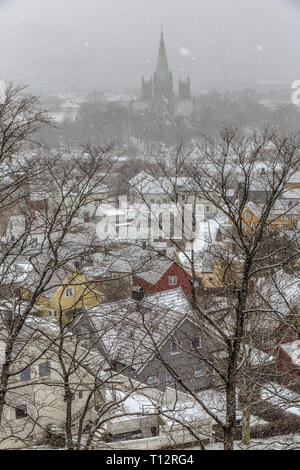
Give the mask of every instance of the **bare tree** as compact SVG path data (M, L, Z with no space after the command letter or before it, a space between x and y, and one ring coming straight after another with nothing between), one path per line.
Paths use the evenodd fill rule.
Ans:
M214 138L203 138L199 144L199 156L177 154L173 160L159 161L154 169L149 166L148 172L161 188L161 195L171 203L181 200L181 194L205 207L212 207L216 210L215 221L218 226L217 237L212 240L203 231L195 231L193 237L186 237L184 247L170 235L165 237L176 249L180 259L191 276L192 304L196 321L200 328L210 336L217 349L224 351L224 357L221 364L211 356L196 353L218 377L225 391L225 420L219 418L203 400L196 398L221 428L224 436L224 450L233 449L233 443L238 421L238 394L247 389L252 396L256 386L262 386L263 370L260 377L249 362L254 345L251 333L253 324L274 326L274 322L286 322L285 313L275 305L272 296L262 304L259 283L269 281L271 275L283 271L291 274L299 255L298 220L298 199L290 204L285 197L291 179L299 170L299 142L297 136L281 136L269 131L244 135L237 130L226 127ZM210 259L209 263L213 268L210 275L215 282L211 289L203 289L204 274L202 268L205 262L204 252ZM162 361L185 390L195 396L188 383L183 381L173 365L161 357ZM244 442L249 440L249 404L253 398L244 402ZM255 347L263 351L262 334L256 337ZM138 188L140 198L146 203L145 190ZM202 238L202 248L195 250L195 242ZM202 225L208 224L204 208ZM271 141L274 150L270 153L267 149ZM184 213L183 203L179 210Z

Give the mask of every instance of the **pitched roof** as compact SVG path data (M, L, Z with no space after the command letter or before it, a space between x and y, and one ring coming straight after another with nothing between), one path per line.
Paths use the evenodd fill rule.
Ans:
M291 360L296 366L300 367L300 340L299 340L289 343L282 344L281 347L288 356L289 356Z
M300 278L295 275L290 275L281 270L276 273L276 274L266 278L259 279L256 285L258 293L261 299L267 305L265 305L268 310L271 308L277 316L285 316L298 311L300 299Z
M165 258L160 259L156 258L151 260L144 265L145 271L136 273L136 277L140 278L153 285L155 285L162 277L166 272L174 263L173 261Z
M101 305L89 310L89 316L94 332L97 332L99 338L109 357L121 363L132 367L136 370L140 369L148 362L155 352L155 348L154 344L160 347L164 341L170 334L185 318L190 317L192 320L192 310L181 288L179 288L146 297L140 302L130 299Z

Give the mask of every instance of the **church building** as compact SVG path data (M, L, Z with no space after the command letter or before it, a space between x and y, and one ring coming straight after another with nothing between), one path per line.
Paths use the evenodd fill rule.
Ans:
M189 76L185 82L180 77L179 82L178 96L175 96L174 89L173 76L169 66L164 37L163 31L161 31L159 49L156 69L151 80L146 80L142 77L140 100L134 103L134 111L139 114L146 112L150 112L153 117L162 123L174 123L176 119L188 117L193 113L193 103L191 99L191 86Z

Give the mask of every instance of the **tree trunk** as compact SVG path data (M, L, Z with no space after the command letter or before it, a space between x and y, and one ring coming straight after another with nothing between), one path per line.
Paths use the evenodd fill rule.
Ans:
M234 448L234 436L233 429L229 429L225 431L224 432L224 450L233 450Z
M243 410L242 423L242 443L245 445L250 445L250 416L251 414L250 407L246 406Z

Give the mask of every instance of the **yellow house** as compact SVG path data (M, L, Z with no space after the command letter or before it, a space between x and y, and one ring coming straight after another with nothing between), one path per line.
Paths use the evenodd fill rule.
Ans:
M201 279L201 283L203 288L207 289L214 288L221 288L223 284L222 283L221 278L222 280L222 270L220 264L215 262L211 269L209 268L205 268L205 267L200 271L195 273L197 278L197 279Z
M63 324L72 319L72 312L86 307L90 307L98 305L103 301L103 295L98 289L97 284L89 279L79 271L73 268L64 267L57 270L52 277L43 294L38 299L35 308L43 317L55 317L58 321L61 317ZM27 289L25 296L30 299L30 293Z
M207 270L203 267L202 272L196 272L196 276L202 280L202 287L206 289L217 288L221 288L225 286L229 279L236 281L239 275L242 270L242 266L241 262L237 261L232 261L228 266L229 259L227 263L224 258L224 262L219 261L215 261L212 270ZM224 283L224 276L227 280Z
M273 220L271 222L271 229L273 230L277 230L281 231L290 230L294 229L297 226L299 218L297 214L292 213L288 212L290 213L282 214L283 213L277 215L276 217L276 212L273 216Z
M257 208L257 210L253 209L250 205L244 209L241 219L242 219L242 223L243 227L246 232L246 233L250 234L252 233L252 229L256 227L258 223L259 219L258 215L259 208ZM229 217L228 223L232 226L232 221Z
M195 274L196 278L200 280L201 286L205 289L215 289L224 287L223 277L226 269L226 261L224 258L224 264L220 261L214 261L211 265L209 262L202 264L195 262ZM177 253L175 252L173 257L175 262L182 266L192 278L192 273L191 266L187 264L187 260L185 256L181 256L181 253ZM230 275L233 276L241 272L242 267L241 262L233 261L230 268L228 269L228 273L230 270Z
M279 231L292 230L297 226L299 219L297 212L293 209L278 203L278 205L271 210L270 216L268 221L271 231ZM253 203L250 203L244 210L241 218L243 227L246 233L251 234L258 224L259 223L261 208ZM229 218L228 222L231 226L233 221Z

